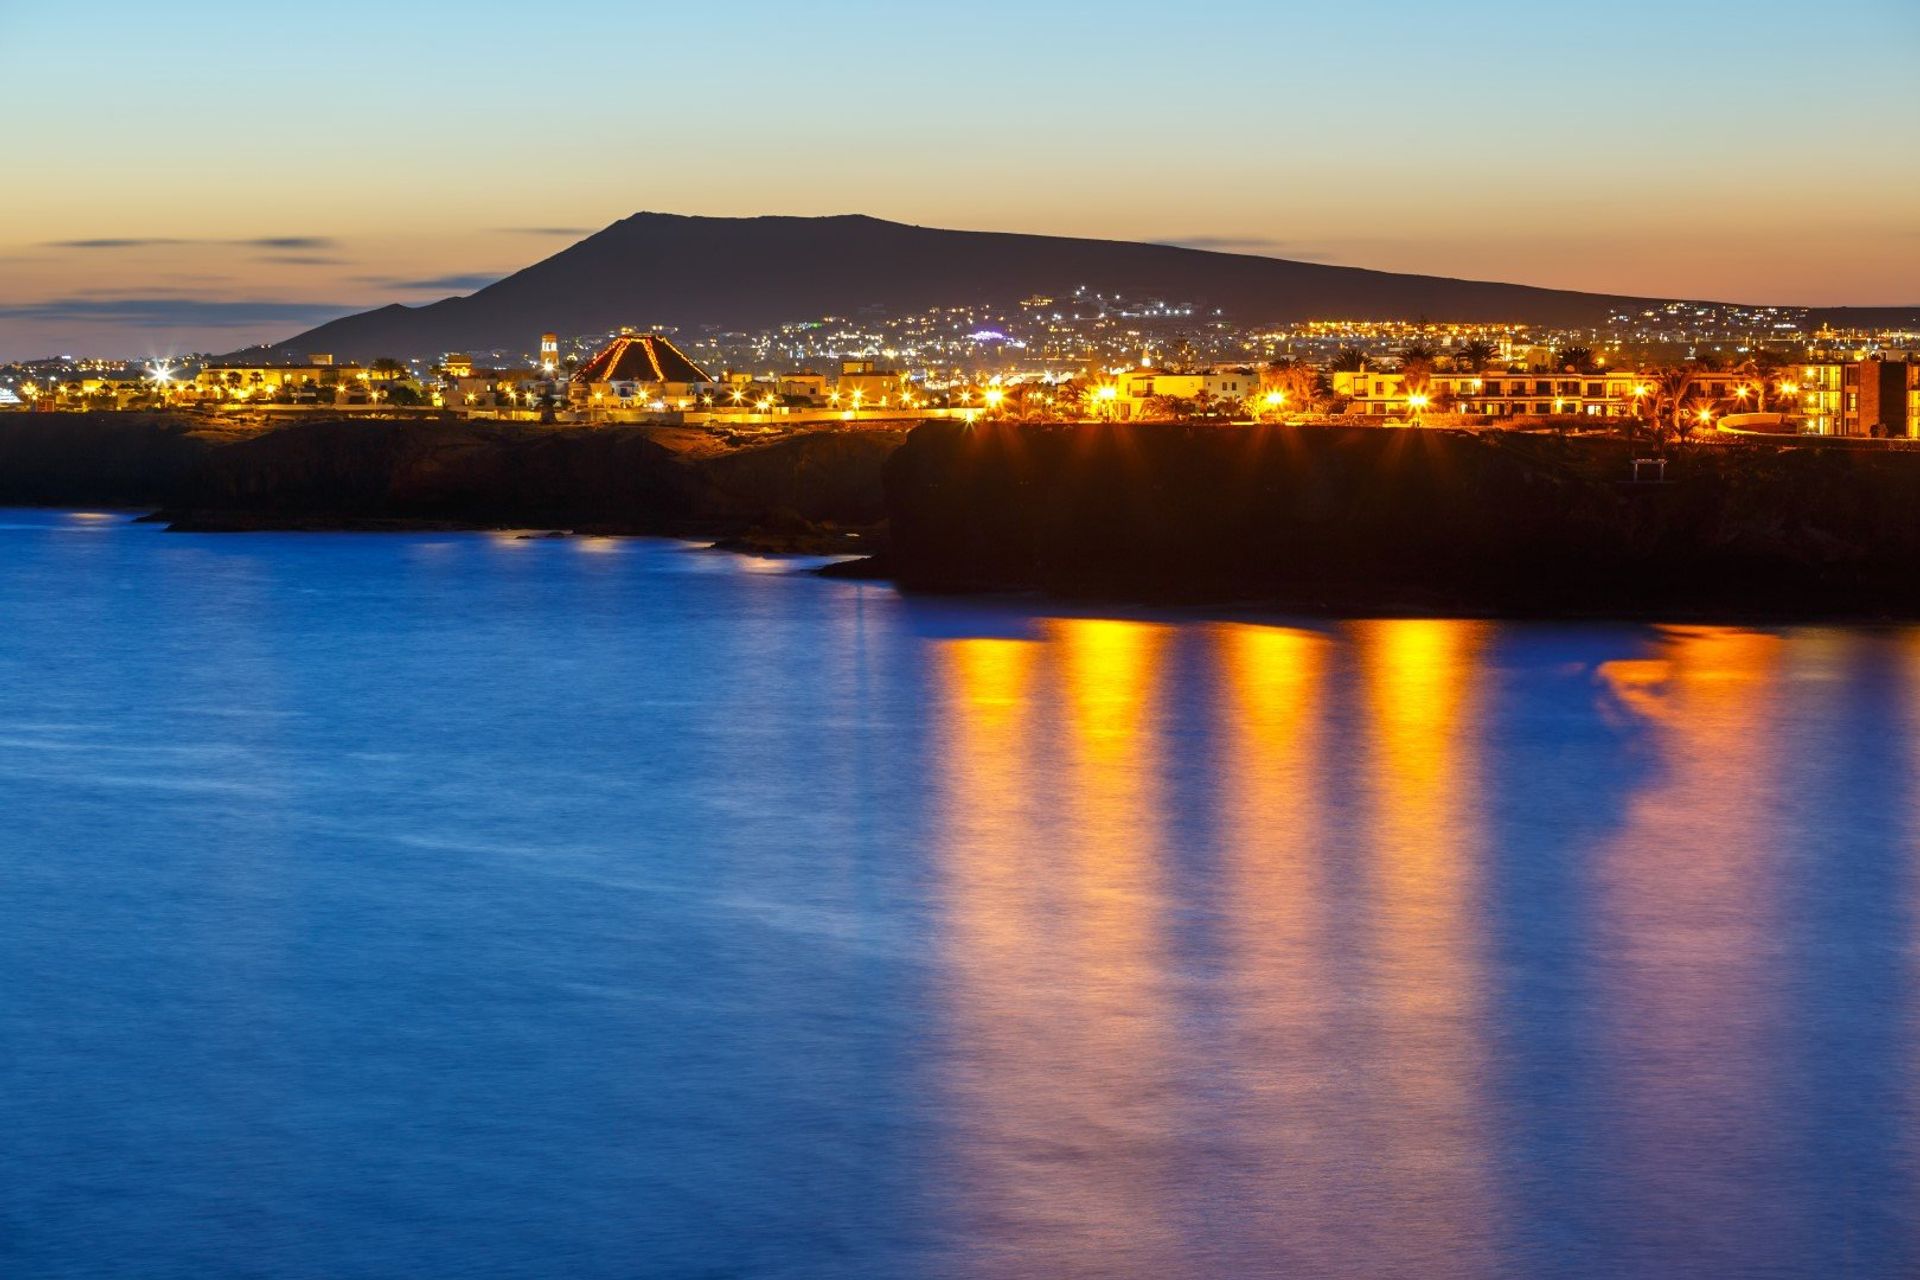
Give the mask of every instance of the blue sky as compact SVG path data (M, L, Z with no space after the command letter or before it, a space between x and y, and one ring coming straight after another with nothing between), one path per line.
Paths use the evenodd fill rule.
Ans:
M0 108L10 122L5 216L0 218L0 356L275 338L329 311L459 293L637 209L716 214L861 212L935 225L1182 241L1366 266L1619 291L1816 303L1920 302L1920 171L1907 138L1920 111L1920 4L1866 0L1836 11L1781 4L1629 3L1598 7L1386 3L1019 4L987 0L962 8L867 3L557 6L451 3L27 5L0 0Z

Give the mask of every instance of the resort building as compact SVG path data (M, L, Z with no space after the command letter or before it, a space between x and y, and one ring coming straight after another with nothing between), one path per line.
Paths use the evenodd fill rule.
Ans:
M1631 371L1612 370L1581 373L1440 372L1413 377L1402 371L1337 371L1330 376L1335 396L1348 402L1347 412L1357 415L1404 418L1418 410L1428 413L1490 418L1626 417L1653 392L1652 375ZM1688 394L1707 403L1740 403L1740 388L1754 383L1752 374L1727 371L1697 372Z
M717 380L683 353L671 340L660 334L641 334L623 331L612 343L579 368L569 381L568 396L576 406L599 410L628 409L685 409L705 399L710 401L720 386Z
M1920 362L1879 353L1859 359L1819 361L1797 366L1788 399L1797 398L1796 412L1804 418L1808 432L1826 435L1910 437L1920 433Z
M271 399L284 389L298 393L302 388L335 387L367 382L372 375L362 366L334 364L330 356L310 357L307 363L299 365L208 365L198 373L192 384L192 394L202 399Z
M776 395L784 401L802 401L811 405L827 404L830 392L826 376L810 371L797 371L781 374L776 381Z
M1152 368L1139 368L1125 371L1114 378L1120 415L1129 418L1146 417L1150 412L1149 401L1183 400L1236 406L1252 399L1262 390L1263 378L1259 370L1251 368L1225 368L1186 373L1174 373Z
M835 392L841 404L854 404L866 406L880 406L897 405L908 392L907 376L897 371L880 369L872 360L844 360Z

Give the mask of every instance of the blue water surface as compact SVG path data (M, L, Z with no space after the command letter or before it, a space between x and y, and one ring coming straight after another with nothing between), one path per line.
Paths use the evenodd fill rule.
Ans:
M463 535L178 535L109 513L0 512L0 1276L25 1277L1155 1277L1906 1276L1920 1271L1920 632L1837 628L1751 629L1194 617L901 597L885 586L820 580L809 561L748 559L666 541Z

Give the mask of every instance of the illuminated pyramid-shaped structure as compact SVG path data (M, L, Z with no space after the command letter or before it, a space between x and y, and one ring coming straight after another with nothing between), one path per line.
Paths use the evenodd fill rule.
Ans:
M658 394L685 394L694 388L713 384L713 377L689 358L664 335L623 333L574 373L571 383L582 390L619 383L632 383Z

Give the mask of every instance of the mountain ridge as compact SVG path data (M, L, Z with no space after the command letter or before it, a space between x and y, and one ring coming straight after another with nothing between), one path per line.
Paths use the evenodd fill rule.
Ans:
M332 321L266 348L279 357L325 351L344 358L522 349L542 330L574 335L657 324L693 331L739 331L875 309L892 316L944 306L1011 304L1032 293L1061 295L1077 287L1194 302L1244 323L1286 323L1312 319L1418 318L1563 326L1596 325L1613 311L1665 304L1671 300L1404 273L1156 243L921 227L858 214L721 218L642 211L472 293L412 307L396 303ZM1907 316L1906 308L1809 309L1815 314Z

